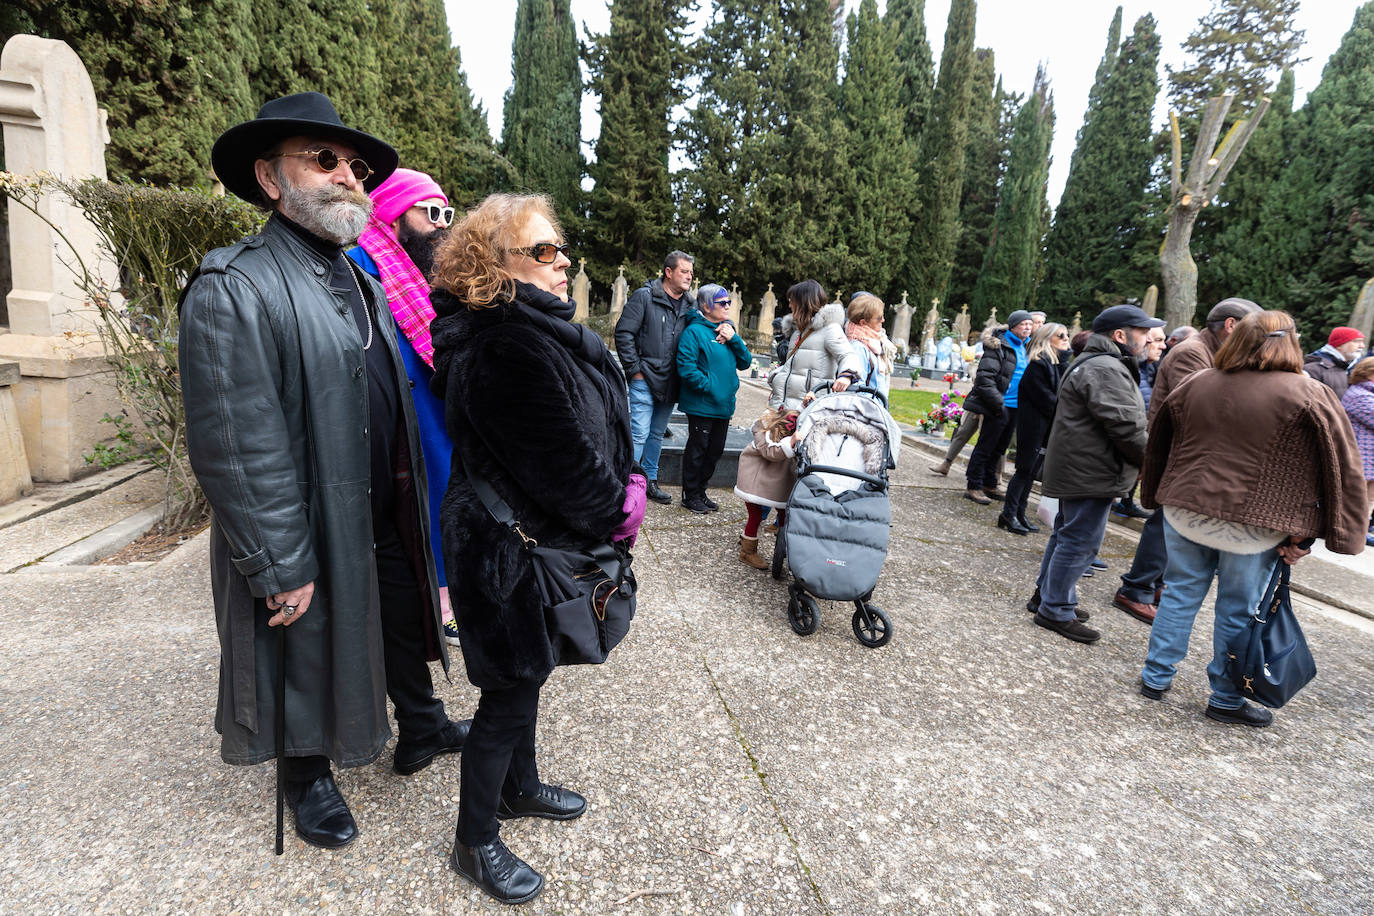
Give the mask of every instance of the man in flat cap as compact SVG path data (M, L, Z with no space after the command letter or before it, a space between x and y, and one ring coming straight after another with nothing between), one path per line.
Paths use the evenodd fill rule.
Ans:
M255 119L231 128L216 141L211 155L216 174L230 192L271 212L261 233L208 254L182 294L180 364L190 460L213 511L210 568L222 657L216 723L225 762L246 765L277 758L279 778L303 840L331 849L353 841L358 829L330 769L375 761L390 737L385 697L394 700L399 732L394 768L405 775L426 767L436 755L461 750L466 723L452 723L433 692L427 661L439 659L447 666L427 524L425 479L416 422L400 357L382 288L343 255L366 226L372 206L367 194L396 169L397 153L383 141L343 124L329 100L319 93L301 93L266 102Z
M1262 310L1258 304L1246 299L1233 297L1220 301L1209 311L1204 329L1170 348L1159 364L1147 412L1147 419L1152 420L1171 392L1188 377L1204 369L1212 368L1217 351L1241 319ZM1112 601L1117 608L1146 623L1153 624L1167 564L1167 549L1164 542L1162 510L1156 510L1147 517L1130 569L1121 577L1122 583Z

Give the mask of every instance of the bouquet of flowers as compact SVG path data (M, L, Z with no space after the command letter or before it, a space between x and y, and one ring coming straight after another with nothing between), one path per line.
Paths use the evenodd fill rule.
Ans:
M959 391L948 391L941 394L940 402L929 411L919 422L919 428L926 433L941 433L946 423L958 424L963 416L964 410L960 402L964 396Z

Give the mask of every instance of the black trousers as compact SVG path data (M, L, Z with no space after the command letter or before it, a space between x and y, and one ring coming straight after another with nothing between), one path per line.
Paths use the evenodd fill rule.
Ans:
M1016 409L1003 406L998 413L985 413L979 433L979 438L970 456L966 472L968 489L992 489L998 486L997 463L1006 451L1015 430L1015 417Z
M728 429L728 418L717 418L688 415L688 438L684 448L682 463L682 482L684 498L700 497L705 495L706 488L724 448Z
M1038 448L1030 452L1031 456L1026 462L1021 459L1022 451L1028 447L1019 445L1015 473L1007 486L1004 506L1001 514L1009 520L1018 520L1025 517L1031 486L1043 462L1043 455Z
M461 757L461 777L456 839L459 844L473 846L489 843L497 837L499 826L495 813L500 797L512 798L537 792L540 785L535 757L535 738L539 693L543 683L525 681L504 689L483 689Z

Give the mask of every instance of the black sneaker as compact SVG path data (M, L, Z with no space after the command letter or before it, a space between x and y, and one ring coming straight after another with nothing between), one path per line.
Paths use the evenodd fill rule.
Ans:
M720 507L716 502L712 500L709 496L703 495L700 499L708 509L712 512L718 511Z
M658 487L656 480L647 480L646 493L647 498L661 504L672 504L672 497L668 494Z
M1213 706L1209 702L1205 713L1206 717L1226 724L1236 724L1254 727L1268 727L1272 722L1273 716L1270 710L1247 703L1236 709L1226 709Z
M700 497L691 497L684 495L681 500L681 505L693 512L699 514L709 514L711 510Z
M1092 644L1099 640L1101 633L1087 626L1078 619L1067 621L1059 621L1048 618L1037 612L1033 619L1036 624L1042 627L1056 632L1067 639L1084 644Z
M1164 694L1170 689L1169 685L1163 688L1156 688L1147 684L1141 679L1139 691L1141 695L1149 699L1162 702Z

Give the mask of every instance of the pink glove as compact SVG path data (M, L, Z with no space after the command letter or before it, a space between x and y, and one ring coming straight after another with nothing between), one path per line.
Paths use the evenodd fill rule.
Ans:
M628 540L628 546L633 546L645 514L647 500L646 493L647 482L645 477L639 474L631 474L626 487L625 497L622 509L628 516L612 533L612 541Z

